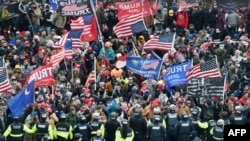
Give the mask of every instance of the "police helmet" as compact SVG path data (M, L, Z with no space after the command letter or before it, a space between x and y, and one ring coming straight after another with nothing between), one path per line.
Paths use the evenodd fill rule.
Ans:
M155 115L156 115L160 114L160 108L156 107L158 108L154 108L153 111Z
M112 120L116 120L117 118L117 114L114 112L113 111L110 115L110 119Z
M61 120L64 119L66 119L66 114L65 113L61 113L59 117Z
M228 117L228 112L226 111L222 111L220 114L221 117L224 118Z
M41 116L42 121L43 120L46 120L47 118L46 112L45 114L44 112Z
M21 119L18 117L14 117L13 120L15 121L19 121Z
M142 112L141 108L137 107L138 108L135 108L133 113L134 113L135 116L139 116L143 113Z
M236 106L235 111L236 109L236 113L241 114L242 112L242 108L240 106Z
M96 112L93 113L94 118L99 118L100 117L100 113Z
M213 113L212 112L208 112L207 114L206 112L205 118L208 120L213 118Z
M192 114L194 115L198 115L199 111L197 108L193 108L191 111Z
M182 119L187 119L189 117L187 113L185 111L182 115Z
M86 121L86 117L84 115L80 115L79 119L81 120L79 121Z
M223 119L219 119L217 122L218 127L219 126L223 126L224 124L224 120Z
M82 138L82 134L78 133L75 133L74 136L74 140L80 140L78 139Z
M175 105L173 104L172 103L169 107L170 111L175 111Z
M128 120L127 119L123 119L122 122L122 124L123 126L128 125Z
M160 116L154 116L153 118L153 122L156 123L160 122L161 118Z

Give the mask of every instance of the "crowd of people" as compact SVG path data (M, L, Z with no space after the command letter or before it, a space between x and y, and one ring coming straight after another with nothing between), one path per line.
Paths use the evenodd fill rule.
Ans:
M23 89L25 80L33 70L50 62L50 58L55 52L52 48L53 44L60 40L65 32L70 30L70 17L61 15L60 10L52 10L49 1L42 1L38 0L23 4L28 10L29 20L26 15L19 11L19 16L6 20L0 21L1 27L1 35L0 58L4 58L11 84L12 90L4 93L0 96L1 105L0 126L1 140L14 141L42 141L49 140L68 141L72 140L79 141L197 141L215 141L224 140L224 125L250 125L250 119L250 74L249 70L250 52L250 9L228 9L202 3L197 6L181 11L170 3L160 2L153 16L144 18L149 31L124 39L118 39L112 28L118 23L117 13L115 3L108 0L104 2L98 2L96 6L96 14L99 26L103 36L100 40L83 43L83 47L75 52L72 59L64 59L54 71L55 83L53 87L48 86L36 88L35 93L35 103L29 104L21 117L10 117L10 111L6 105L9 99L14 96ZM165 88L163 77L169 66L180 64L189 60L193 60L195 64L204 62L216 56L219 64L218 68L223 76L227 76L226 82L228 86L223 95L217 96L201 94L193 95L189 94L186 86L173 86L170 91ZM150 58L150 52L143 49L143 44L149 40L154 35L171 34L176 33L173 51L154 51L164 62L159 79L145 78L124 67L120 68L116 65L117 59L116 54L125 55L135 48L137 55L143 58ZM96 74L96 79L85 85L87 78L94 70ZM207 49L201 48L201 44L213 42Z

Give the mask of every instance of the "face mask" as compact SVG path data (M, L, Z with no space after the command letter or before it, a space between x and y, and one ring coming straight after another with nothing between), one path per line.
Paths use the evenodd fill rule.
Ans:
M221 46L218 48L223 49L224 49L224 46Z

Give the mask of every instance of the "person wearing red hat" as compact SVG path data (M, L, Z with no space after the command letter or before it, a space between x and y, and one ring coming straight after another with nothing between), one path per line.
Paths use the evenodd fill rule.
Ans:
M153 117L154 113L153 109L157 107L158 108L159 108L161 112L160 101L156 99L152 101L150 101L152 102L143 109L143 114L145 117L145 118L149 119Z
M24 77L27 78L29 74L33 71L33 67L30 66L30 63L28 59L25 59L23 63L23 65L21 65L21 69L20 67L22 74L23 72Z

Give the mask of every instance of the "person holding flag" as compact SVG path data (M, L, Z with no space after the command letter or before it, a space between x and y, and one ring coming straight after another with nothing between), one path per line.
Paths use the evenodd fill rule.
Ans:
M4 133L3 136L7 138L8 141L23 141L24 136L24 132L29 133L34 133L34 131L30 129L20 121L20 117L22 116L23 112L28 104L33 103L34 97L34 89L35 81L33 80L28 84L26 88L25 88L19 93L14 97L8 101L8 107L11 112L11 114L10 116L14 118L14 122L10 124Z

